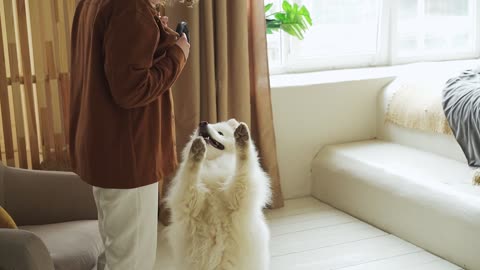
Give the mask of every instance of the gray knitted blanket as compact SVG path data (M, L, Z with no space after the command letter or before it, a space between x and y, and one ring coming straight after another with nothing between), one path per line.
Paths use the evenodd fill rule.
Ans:
M480 69L474 70L467 70L461 73L460 75L449 79L443 92L443 108L448 121L455 137L462 149L468 161L468 164L473 167L480 167Z

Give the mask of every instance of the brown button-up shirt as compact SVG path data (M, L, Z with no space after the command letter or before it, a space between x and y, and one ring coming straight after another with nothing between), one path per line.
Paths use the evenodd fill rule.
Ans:
M75 172L85 181L94 186L105 188L134 188L154 183L175 170L177 163L175 144L172 95L170 89L184 67L186 59L181 48L175 45L178 36L175 31L163 26L147 0L81 0L77 6L72 29L70 124L69 130L71 162Z

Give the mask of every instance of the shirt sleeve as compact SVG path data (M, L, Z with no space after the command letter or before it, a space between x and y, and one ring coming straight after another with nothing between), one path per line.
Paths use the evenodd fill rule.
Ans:
M160 33L153 17L134 10L130 12L123 12L111 18L106 28L104 39L104 69L113 99L120 106L127 109L145 106L157 99L167 90L171 87L184 67L186 60L181 48L176 45L169 47L164 54L154 59L154 54L157 47Z

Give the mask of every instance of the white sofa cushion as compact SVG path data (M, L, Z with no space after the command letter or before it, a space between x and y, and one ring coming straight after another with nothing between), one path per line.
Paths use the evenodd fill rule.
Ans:
M400 145L378 140L329 146L322 149L315 158L312 165L313 195L320 200L417 245L429 251L470 270L480 270L480 258L477 253L480 248L480 187L473 186L471 182L473 171L466 164L454 160Z

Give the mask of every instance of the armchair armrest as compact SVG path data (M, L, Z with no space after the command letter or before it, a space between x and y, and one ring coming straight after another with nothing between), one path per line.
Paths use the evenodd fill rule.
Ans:
M54 270L54 265L45 244L41 241L39 237L32 233L27 231L16 229L0 229L0 270L7 270L13 269L18 270Z
M76 174L67 172L60 172L29 170L5 167L3 171L3 191L4 203L4 207L10 214L19 226L28 225L37 225L82 220L97 219L97 212L91 186L82 181Z

